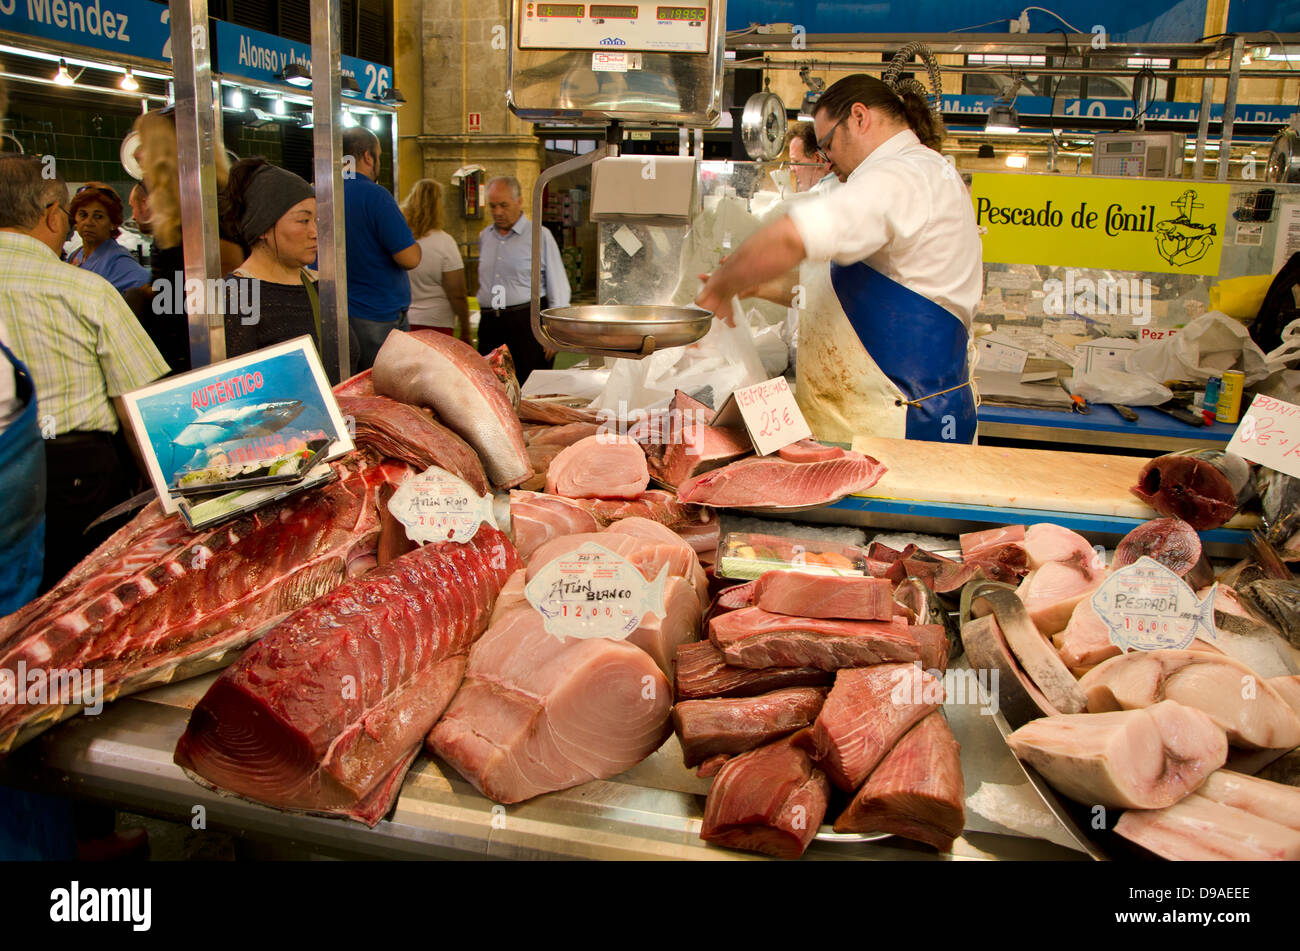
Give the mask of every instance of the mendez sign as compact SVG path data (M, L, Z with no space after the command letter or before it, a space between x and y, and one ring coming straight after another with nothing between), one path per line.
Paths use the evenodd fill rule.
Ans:
M156 61L171 61L169 11L167 6L146 0L5 0L0 0L0 29L20 34Z
M216 21L216 69L224 76L236 76L268 83L284 83L277 77L289 63L297 63L311 69L311 46L222 21ZM392 86L392 71L390 67L347 56L341 56L341 73L354 78L361 88L361 98L379 102L384 92ZM344 92L345 97L356 95Z
M1229 185L1191 181L975 173L970 190L983 243L983 260L990 263L1011 263L1205 275L1218 275L1227 212Z

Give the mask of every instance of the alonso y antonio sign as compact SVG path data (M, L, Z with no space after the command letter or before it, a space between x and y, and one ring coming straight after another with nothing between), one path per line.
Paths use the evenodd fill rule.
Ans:
M1208 182L1092 177L1070 178L992 173L974 174L971 190L977 224L981 229L984 262L1013 263L1207 275L1218 274L1227 212L1229 185Z

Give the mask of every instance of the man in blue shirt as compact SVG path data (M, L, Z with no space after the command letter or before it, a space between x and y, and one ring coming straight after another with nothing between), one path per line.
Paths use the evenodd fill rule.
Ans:
M531 221L522 214L523 204L519 182L514 177L497 177L488 182L487 201L494 223L480 234L479 285L477 298L480 309L477 349L484 355L504 343L508 345L520 384L537 368L549 369L554 354L545 350L532 334L530 319L531 289ZM549 230L542 227L541 304L542 309L566 307L570 305L570 289L557 243Z
M370 368L387 334L393 329L410 330L406 312L410 303L410 283L406 272L419 266L421 251L396 201L390 193L376 183L380 165L381 147L376 135L360 126L346 129L343 135L343 153L352 158L354 175L344 175L344 198L348 303L349 321L360 342L359 370Z

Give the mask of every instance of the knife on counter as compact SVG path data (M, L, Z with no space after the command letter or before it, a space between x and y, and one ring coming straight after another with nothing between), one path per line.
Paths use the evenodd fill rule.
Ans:
M1138 415L1134 410L1127 406L1122 404L1111 404L1117 413L1128 423L1137 423L1139 419Z

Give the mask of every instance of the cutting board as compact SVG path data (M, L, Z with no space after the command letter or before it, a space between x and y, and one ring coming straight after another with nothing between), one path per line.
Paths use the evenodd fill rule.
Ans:
M1148 519L1159 517L1158 513L1129 493L1147 459L1142 457L903 440L856 436L851 447L881 461L888 470L876 485L857 495L871 498L941 502ZM1227 524L1229 528L1250 527L1258 523L1257 515L1239 515Z

